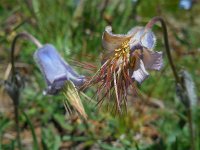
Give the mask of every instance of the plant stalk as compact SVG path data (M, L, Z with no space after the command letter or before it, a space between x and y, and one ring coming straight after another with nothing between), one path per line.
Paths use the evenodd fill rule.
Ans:
M20 32L22 33L17 34L14 39L11 46L11 64L12 68L11 66L12 75L14 75L11 77L14 77L15 73L15 58L14 54L15 50L15 46L19 38L24 38L31 41L33 43L39 48L42 47L42 44L34 37L30 34L25 32ZM14 79L15 78L12 78L12 82Z
M174 77L178 86L179 84L183 90L184 93L185 88L183 83L179 76L178 75L177 70L176 72L176 68L173 61L171 53L169 46L168 38L168 34L166 24L163 18L158 16L156 17L155 17L147 23L147 24L145 28L145 29L149 30L154 26L156 22L160 22L163 30L164 43L165 45L167 57L169 61L170 66L173 72ZM188 105L190 106L186 108L187 110L187 112L188 116L187 114L189 124L189 128L191 140L191 150L195 150L195 139L193 125L192 117L192 113L190 105ZM187 96L188 102L189 100Z
M19 150L23 149L22 148L20 134L19 118L19 113L18 104L14 104L14 110L15 116L15 120L17 135L17 142Z
M20 89L18 81L16 77L15 66L15 58L14 54L15 50L15 46L19 38L24 38L33 42L38 48L42 47L42 44L34 37L28 33L24 32L17 34L14 39L11 46L11 57L10 55L11 63L11 81L14 87L13 91L11 92L15 93L16 96L12 99L13 101L14 106L15 120L17 135L17 139L18 149L21 150L22 148L20 134L19 117L19 101L20 91L19 91Z
M164 43L165 45L167 57L169 61L169 63L173 72L173 74L177 83L180 83L180 79L176 70L176 68L173 62L172 55L171 57L171 52L169 47L168 36L167 28L164 20L162 17L157 17L159 16L155 17L151 20L148 23L145 28L147 29L151 29L156 22L160 22L163 30Z
M187 110L188 116L189 128L190 134L191 146L191 150L195 150L195 137L193 125L193 121L192 117L193 119L192 115L192 111L190 106Z

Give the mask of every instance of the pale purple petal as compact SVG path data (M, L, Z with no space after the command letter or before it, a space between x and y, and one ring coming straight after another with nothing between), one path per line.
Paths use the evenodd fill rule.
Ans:
M134 31L131 38L129 42L130 48L131 50L135 50L134 49L136 45L141 45L141 44L140 40L144 30L143 27L137 27L133 29L135 30Z
M142 61L143 60L139 60L138 62L138 66L136 70L134 72L133 70L132 78L137 81L137 82L141 84L149 75L149 74L146 70Z
M155 45L156 41L156 39L154 33L150 30L145 30L145 28L144 27L140 27L138 26L133 28L126 34L113 34L112 32L112 28L111 26L107 26L105 29L105 31L102 37L102 45L104 49L110 51L114 51L115 49L120 47L122 43L128 40L131 40L129 41L130 49L132 50L134 49L136 45L141 45L141 46L149 49L153 49Z
M137 45L141 45L141 46L146 48L149 49L153 49L156 43L156 39L154 34L153 32L149 30L145 30L144 28L140 27L138 27L135 33L130 40L129 45L130 43L130 48L131 50L135 50L135 46Z
M128 31L127 35L135 36L138 32L139 31L144 28L140 26L137 26Z
M163 56L162 52L152 51L145 49L143 52L143 59L144 65L146 69L159 70L163 67L163 59L162 54Z
M77 86L78 86L82 85L85 79L84 76L81 76L76 73L69 65L69 64L64 61L64 60L59 54L56 50L54 46L49 44L47 44L40 48L34 53L35 62L36 61L42 73L46 80L48 88L47 91L48 94L54 94L58 92L63 86L66 80L70 80Z
M141 38L141 44L145 47L149 49L153 49L155 46L156 42L156 38L153 32L151 31L145 31Z

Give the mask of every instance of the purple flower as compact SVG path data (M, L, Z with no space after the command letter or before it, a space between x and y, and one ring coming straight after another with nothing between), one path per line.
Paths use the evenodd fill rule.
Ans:
M47 88L45 92L48 94L55 94L59 92L63 87L65 83L67 80L71 80L76 86L82 86L85 80L85 77L83 76L78 75L69 65L68 63L64 61L64 60L59 54L56 50L54 46L50 44L47 44L37 50L34 54L34 56L35 60L39 67L45 79L47 84Z
M119 112L121 112L121 105L126 104L128 89L131 85L135 91L137 91L133 81L136 81L141 84L149 75L146 69L155 70L160 70L163 65L162 56L162 52L157 52L153 51L155 46L156 40L155 36L152 31L149 30L142 27L136 27L132 29L126 34L112 34L112 29L109 25L108 27L106 27L102 37L102 45L104 49L102 57L102 66L96 74L89 83L96 84L97 82L99 86L97 91L98 95L104 92L103 97L108 96L111 100L114 93L116 98L116 102L115 104ZM103 99L101 97L100 101Z
M131 67L129 67L132 79L136 80L137 82L142 83L149 75L146 69L153 70L159 70L161 69L163 65L162 52L157 52L152 50L154 49L156 43L156 39L154 34L153 32L142 27L136 27L132 29L126 34L125 35L119 34L113 34L112 32L112 28L110 26L106 27L106 28L102 38L103 46L105 53L109 52L110 53L109 57L113 55L118 56L120 64L124 66L125 65L131 64ZM126 64L121 60L123 60L126 59L127 63ZM109 54L105 54L107 55L107 59Z

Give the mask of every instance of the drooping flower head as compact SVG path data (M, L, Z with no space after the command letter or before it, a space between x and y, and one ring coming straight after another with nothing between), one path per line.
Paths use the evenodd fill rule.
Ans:
M82 103L76 88L77 86L81 86L83 85L85 81L85 77L83 76L78 75L72 68L59 54L56 50L54 46L50 44L47 44L35 51L34 56L35 60L39 67L45 79L47 84L47 88L45 91L46 94L56 94L60 91L63 91L62 92L67 99L65 102L65 106L69 106L67 104L69 103L74 108L85 118L87 118L87 114L86 114ZM69 111L69 108L65 109Z
M141 84L149 75L146 69L155 70L160 70L163 65L162 56L162 52L157 52L153 50L155 46L156 40L154 33L150 30L146 28L142 27L136 27L132 29L126 34L112 34L112 29L109 25L108 27L106 27L102 37L102 45L104 50L103 53L102 65L96 76L92 79L93 83L101 83L99 88L98 93L101 93L104 88L106 89L105 96L112 95L113 91L115 93L116 101L116 105L119 111L121 111L121 105L126 103L127 94L127 90L131 85L135 90L134 81L135 81Z
M54 46L50 44L47 44L37 50L34 54L35 61L36 61L46 81L47 85L46 93L49 94L55 94L59 92L63 87L66 81L69 80L73 82L75 84L73 85L80 86L84 84L85 78L86 77L78 75L69 65L59 54L56 50Z

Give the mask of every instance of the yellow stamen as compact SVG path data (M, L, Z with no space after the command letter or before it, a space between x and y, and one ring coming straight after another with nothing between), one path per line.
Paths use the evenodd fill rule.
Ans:
M129 40L128 40L126 41L125 41L122 43L120 48L116 48L115 51L115 55L116 57L119 56L123 55L123 57L127 56L123 54L125 54L129 53L130 49L129 44Z

